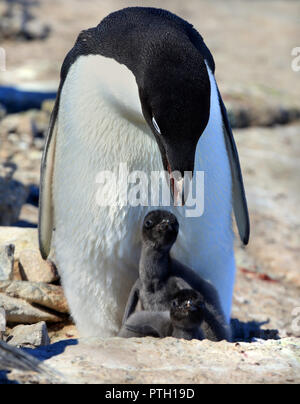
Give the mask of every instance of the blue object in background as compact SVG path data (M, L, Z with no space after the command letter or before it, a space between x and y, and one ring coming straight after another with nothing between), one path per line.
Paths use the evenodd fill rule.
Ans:
M41 109L42 104L45 100L54 99L56 98L56 92L30 91L28 91L16 88L17 87L0 86L0 103L4 106L8 113L16 113L33 109Z

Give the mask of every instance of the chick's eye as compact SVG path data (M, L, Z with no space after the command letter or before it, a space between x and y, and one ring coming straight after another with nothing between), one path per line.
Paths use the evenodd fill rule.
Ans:
M152 119L152 121L153 125L156 131L160 134L161 134L161 131L159 126L154 116Z
M175 308L177 307L177 302L175 301L172 302L172 307Z
M151 220L147 220L145 223L145 228L149 229L153 227L153 222Z

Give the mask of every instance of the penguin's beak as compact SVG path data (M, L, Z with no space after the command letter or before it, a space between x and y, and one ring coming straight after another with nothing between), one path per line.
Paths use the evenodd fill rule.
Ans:
M183 207L185 203L184 188L184 179L180 173L177 177L174 171L172 170L169 162L168 161L167 169L169 173L170 177L170 185L173 198L176 205L183 205Z
M187 184L184 180L185 174L190 173L190 180L193 178L194 172L196 148L199 138L186 133L183 131L175 137L170 133L169 135L163 132L159 127L157 122L153 117L152 108L149 107L147 99L140 86L139 91L143 114L156 139L161 155L164 168L170 174L171 190L175 204L178 202L180 206L185 205L189 190L185 189ZM198 133L202 133L204 131L200 128Z
M176 148L176 151L166 152L163 161L166 160L166 168L169 173L170 177L171 190L172 192L175 204L179 206L184 206L187 199L189 193L189 189L188 184L192 180L194 173L194 164L196 147L194 151L186 151L184 145L181 149L178 145Z

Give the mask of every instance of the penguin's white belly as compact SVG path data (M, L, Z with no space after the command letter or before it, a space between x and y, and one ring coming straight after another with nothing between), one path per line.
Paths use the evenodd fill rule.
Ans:
M111 336L118 332L130 289L138 274L138 264L140 253L140 234L142 222L148 211L155 208L150 206L100 206L97 202L99 195L105 200L111 200L114 191L111 186L96 184L99 172L119 170L119 163L127 163L129 171L141 170L150 176L151 171L163 170L159 149L141 114L135 81L128 70L115 62L98 56L81 57L71 68L63 88L59 114L53 187L54 201L54 252L72 314L82 336ZM212 120L198 145L196 163L197 170L205 169L205 212L201 218L185 218L185 208L171 208L180 221L180 234L173 251L174 257L197 271L214 284L219 292L224 309L229 319L235 270L233 250L233 236L231 226L231 185L229 163L226 159L225 145L220 138L221 134L216 130L213 136L209 136L214 124ZM115 87L110 88L108 78L117 74L119 81ZM133 91L122 94L122 85L129 82Z

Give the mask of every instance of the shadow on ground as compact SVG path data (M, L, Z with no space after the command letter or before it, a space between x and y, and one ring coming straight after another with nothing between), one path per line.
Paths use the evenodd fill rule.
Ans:
M50 378L44 380L52 380L52 377L57 380L62 376L42 366L42 362L52 358L63 354L67 347L77 345L78 341L74 339L63 341L47 346L41 347L34 349L24 348L21 350L6 345L2 346L2 355L0 364L0 385L13 384L20 384L15 380L9 380L8 376L10 372L6 369L19 369L25 371L32 371L42 375L50 377ZM6 357L3 353L6 353Z
M72 339L71 340L67 340L58 342L48 346L40 347L36 349L30 349L26 348L22 350L39 360L42 361L48 360L55 356L57 356L63 354L66 348L70 346L78 345L78 340Z
M261 327L268 324L270 322L269 320L264 322L258 322L254 321L245 323L240 321L236 319L232 319L231 322L232 329L234 342L245 342L247 343L256 342L256 340L279 340L280 338L278 330L274 330L262 329Z

